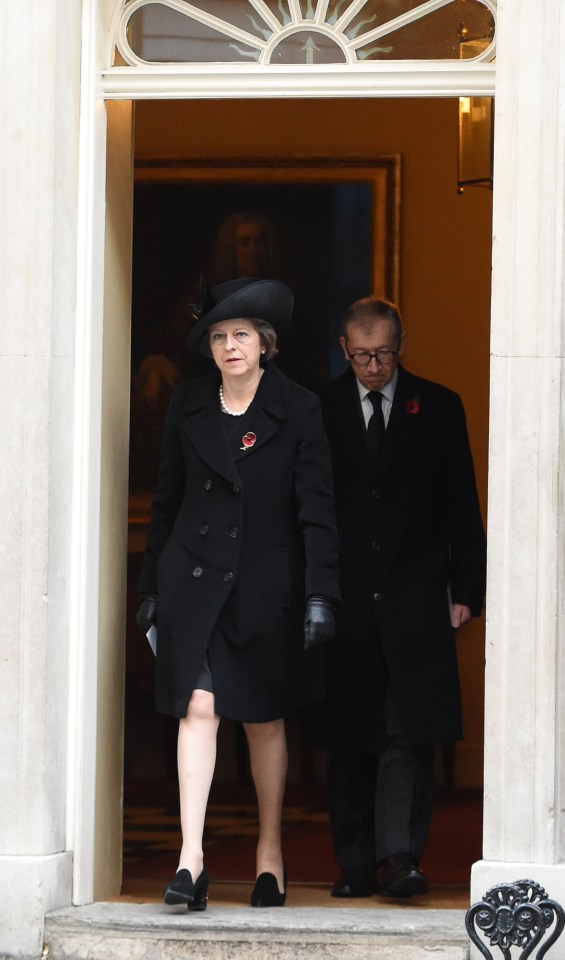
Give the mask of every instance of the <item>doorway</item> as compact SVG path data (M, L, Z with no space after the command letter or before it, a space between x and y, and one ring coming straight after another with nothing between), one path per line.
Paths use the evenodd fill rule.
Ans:
M335 162L353 158L366 163L377 157L400 155L401 166L398 230L398 297L408 332L406 365L416 373L445 384L461 394L466 407L481 499L486 508L488 416L488 364L492 194L486 190L471 190L457 196L457 101L453 99L287 100L264 101L149 101L136 103L135 159L138 170L159 169L170 182L184 161L222 159L236 167L251 158L267 170L272 159L288 156L305 160L322 157ZM176 796L174 746L175 722L155 715L152 706L152 663L133 626L135 567L143 544L144 504L131 499L126 701L126 818L129 798L141 797L170 811ZM467 799L482 788L484 622L470 624L459 643L466 739L451 752L438 756L438 779L443 795ZM291 763L288 796L297 798L293 810L313 809L312 822L324 825L324 746L300 727L291 728ZM248 786L245 754L236 730L224 723L216 781L219 817L235 818L225 811L236 806L248 834ZM328 883L335 879L327 836L317 863ZM463 869L468 878L471 863L480 857L480 848L452 854L466 858ZM167 229L167 222L150 222L144 226L156 239ZM298 237L292 255L300 268L301 251ZM310 270L306 248L302 256L305 273ZM167 815L164 833L170 832L172 820ZM151 843L145 835L146 851L150 857ZM163 297L163 313L171 312Z

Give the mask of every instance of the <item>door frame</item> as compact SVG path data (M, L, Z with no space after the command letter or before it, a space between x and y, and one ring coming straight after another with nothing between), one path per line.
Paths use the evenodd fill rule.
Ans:
M120 160L108 166L108 158L114 147L105 102L157 99L357 98L494 96L496 65L476 62L361 63L353 66L283 66L199 65L195 67L110 67L113 12L120 0L84 0L79 158L77 272L78 283L73 478L73 520L71 550L71 648L67 796L67 848L73 851L73 903L78 904L118 894L122 876L102 877L97 866L98 831L104 828L97 819L97 782L113 782L99 738L99 704L104 704L105 674L103 658L108 647L108 636L101 636L105 625L118 623L125 600L118 592L113 596L115 618L100 608L100 573L105 539L101 514L104 451L102 433L104 416L111 416L103 370L104 323L108 321L108 305L105 301L107 236L106 203L110 185L106 176L121 177L124 184L133 183L133 151L121 147ZM121 489L121 514L127 509L127 490Z
M267 66L242 66L238 64L201 64L190 67L181 66L109 67L101 72L101 93L104 99L244 99L297 98L404 97L408 98L474 96L493 96L495 91L496 63L425 61L386 62L382 61L349 65L312 65L306 69L291 65Z

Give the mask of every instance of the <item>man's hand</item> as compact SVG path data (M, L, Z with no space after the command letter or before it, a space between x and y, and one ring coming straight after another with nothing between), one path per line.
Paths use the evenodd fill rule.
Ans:
M310 651L313 647L332 639L335 632L335 622L332 602L325 597L317 596L312 596L307 599L304 622L304 631L305 639L304 648L306 652Z
M157 594L141 595L136 617L136 622L138 627L142 633L147 634L151 626L155 625L157 621Z
M470 620L472 616L470 608L466 605L453 603L451 606L451 624L454 629L458 629Z

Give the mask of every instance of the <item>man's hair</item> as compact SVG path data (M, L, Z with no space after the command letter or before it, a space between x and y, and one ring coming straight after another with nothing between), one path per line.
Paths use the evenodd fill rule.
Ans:
M389 301L370 296L355 301L346 311L342 320L342 334L347 341L348 335L348 329L353 325L360 327L364 333L370 333L375 322L384 319L389 320L393 325L395 339L399 343L403 333L403 325L401 315L397 306Z

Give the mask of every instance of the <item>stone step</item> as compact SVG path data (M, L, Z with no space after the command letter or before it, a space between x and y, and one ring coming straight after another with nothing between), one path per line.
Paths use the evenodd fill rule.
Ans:
M200 960L469 960L470 950L464 924L465 911L402 907L398 909L358 910L354 908L295 907L260 909L213 906L203 913L188 912L183 908L170 908L158 903L106 902L59 910L48 915L46 923L44 960Z

